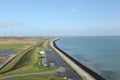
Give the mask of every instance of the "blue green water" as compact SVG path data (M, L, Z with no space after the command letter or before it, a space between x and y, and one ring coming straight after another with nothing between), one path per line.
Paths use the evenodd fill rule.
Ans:
M15 50L6 50L4 51L0 51L0 54L14 54L18 52Z
M77 59L77 60L91 69L101 75L108 80L120 80L120 61L119 63L120 59L120 37L75 37L71 38L63 38L57 41L56 43L59 48L66 52L74 58Z

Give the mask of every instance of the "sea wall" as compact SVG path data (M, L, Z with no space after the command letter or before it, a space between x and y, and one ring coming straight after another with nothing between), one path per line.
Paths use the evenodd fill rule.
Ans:
M17 55L17 52L15 56L14 56L4 64L0 67L0 74L3 73L7 72L13 69L14 67L21 58L27 53L35 47L32 46L19 53ZM22 57L21 55L22 53ZM19 58L19 59L18 60L18 58ZM15 59L16 59L16 60L15 61Z
M56 39L54 40L53 41L53 46L67 57L78 66L83 69L83 70L89 74L97 80L107 80L101 76L97 73L93 71L84 65L79 62L75 59L66 53L57 46L55 42L60 39ZM90 80L89 78L88 80ZM77 71L76 70L76 72L77 72Z

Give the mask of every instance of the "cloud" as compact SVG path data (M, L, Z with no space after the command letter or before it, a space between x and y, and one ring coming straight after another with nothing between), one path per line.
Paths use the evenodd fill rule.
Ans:
M88 25L84 25L87 27L89 26L89 28L94 28L92 29L96 28L99 29L100 28L109 30L117 28L120 28L120 19L118 20L108 21L104 22L92 23Z
M25 25L21 22L10 20L0 20L0 27L14 27L18 26L22 26Z

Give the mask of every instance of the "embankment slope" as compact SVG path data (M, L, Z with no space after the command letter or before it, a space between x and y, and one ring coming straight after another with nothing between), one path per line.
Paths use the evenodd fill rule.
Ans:
M63 60L67 62L71 67L79 76L83 78L83 80L106 80L104 78L95 72L91 70L82 64L78 62L78 61L74 59L70 56L60 49L59 49L55 43L55 41L59 40L58 39L57 37L57 39L53 39L50 44L53 49L61 56Z

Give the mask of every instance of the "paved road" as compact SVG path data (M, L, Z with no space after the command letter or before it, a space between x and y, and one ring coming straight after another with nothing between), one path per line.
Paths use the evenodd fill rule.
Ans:
M0 80L3 79L15 77L20 76L36 75L41 74L54 74L61 77L65 77L70 78L67 80L82 80L72 69L58 54L49 44L48 46L49 50L46 51L46 56L47 64L54 63L55 63L55 66L59 66L60 68L60 69L52 71L43 72L39 72L24 74L18 74L9 76L1 77Z
M54 65L65 68L65 72L59 73L61 72L56 73L56 75L62 77L66 77L72 80L82 80L72 69L59 55L58 54L50 45L49 43L48 48L50 49L46 51L46 55L48 63L52 63L51 62L56 64Z
M59 69L51 71L43 72L36 72L23 74L10 75L10 76L1 77L0 80L5 79L16 77L20 77L21 75L21 77L26 76L36 75L40 75L43 74L41 75L46 74L57 74L55 73L60 72L61 73L65 71L65 69L61 67Z

